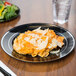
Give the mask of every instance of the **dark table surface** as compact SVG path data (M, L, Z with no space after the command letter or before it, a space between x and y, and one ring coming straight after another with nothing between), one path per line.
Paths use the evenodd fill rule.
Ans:
M64 58L53 62L43 63L38 63L36 64L32 63L28 63L17 60L13 58L12 58L8 55L2 50L1 45L0 46L0 60L8 66L13 72L17 74L17 76L76 76L76 45L75 48L69 55ZM0 39L1 41L1 37L5 34L4 33L7 31L12 28L16 26L18 26L22 24L33 23L49 23L53 24L53 20L52 7L52 0L6 0L12 3L17 5L20 9L21 10L20 15L19 17L9 22L1 23L0 24ZM59 25L67 29L68 29L74 36L76 40L76 0L72 0L72 3L71 10L68 23L61 25Z

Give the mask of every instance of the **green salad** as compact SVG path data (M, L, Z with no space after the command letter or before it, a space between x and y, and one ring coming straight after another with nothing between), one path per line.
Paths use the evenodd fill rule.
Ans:
M0 1L0 23L3 19L4 20L6 21L11 19L12 18L17 16L18 14L19 8L15 5L8 2L6 2Z

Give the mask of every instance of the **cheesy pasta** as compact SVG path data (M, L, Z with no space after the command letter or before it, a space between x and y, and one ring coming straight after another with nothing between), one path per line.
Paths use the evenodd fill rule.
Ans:
M54 31L54 30L47 29L43 30L42 31L41 27L40 27L36 29L31 31L29 30L24 33L22 33L16 38L15 39L13 44L13 48L17 53L22 54L28 54L32 56L33 57L37 56L37 55L41 57L47 57L48 56L50 51L58 47L62 48L61 47L65 44L63 43L64 37L56 35Z

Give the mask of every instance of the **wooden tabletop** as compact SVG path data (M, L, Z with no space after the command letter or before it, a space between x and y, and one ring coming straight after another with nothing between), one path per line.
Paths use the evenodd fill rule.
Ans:
M20 61L13 58L12 58L8 55L2 50L1 45L0 46L0 60L5 64L16 74L18 75L16 76L76 76L76 47L75 45L75 49L67 56L66 57L59 60L53 62L41 63L29 63ZM17 18L9 22L1 23L0 24L0 39L1 41L1 37L5 34L4 33L7 31L12 28L16 26L18 26L22 24L33 23L49 23L53 24L53 20L52 7L52 0L6 0L12 3L17 5L20 9L21 13L20 11L20 17ZM67 29L74 35L74 36L76 40L76 7L75 3L76 5L76 0L72 0L72 3L71 10L68 23L67 23L63 25L59 25Z

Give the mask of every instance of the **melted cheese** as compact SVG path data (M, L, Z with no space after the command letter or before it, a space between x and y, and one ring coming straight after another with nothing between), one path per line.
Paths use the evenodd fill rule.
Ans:
M21 33L14 41L13 47L15 51L16 49L16 53L17 52L21 54L28 54L33 56L34 57L38 55L42 57L44 57L48 56L50 51L58 46L61 48L64 44L63 42L64 38L65 37L63 37L56 35L54 31L52 30L47 29L43 30L39 29L42 27L40 27L34 30L25 32L26 33Z
M35 34L31 33L33 34L29 34L28 33L29 37L25 37L24 40L25 40L37 47L36 49L40 50L46 48L46 47L48 43L48 38L47 36L44 42L45 35L42 40L41 38L43 37L39 37L39 35ZM32 36L32 39L30 39L30 36Z

